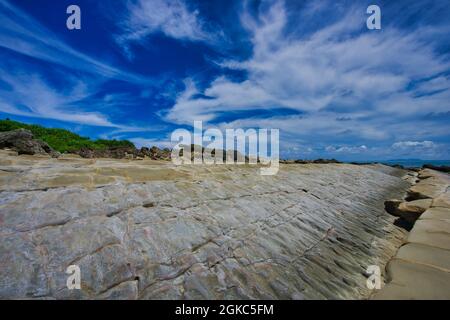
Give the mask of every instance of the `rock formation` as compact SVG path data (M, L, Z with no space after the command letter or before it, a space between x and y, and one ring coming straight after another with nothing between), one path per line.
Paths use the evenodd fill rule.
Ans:
M387 204L395 206L392 212L402 218L407 219L414 224L404 244L387 266L388 284L373 297L377 299L450 299L450 176L433 170L425 169L420 171L417 177L418 183L411 187L408 193L407 201L398 203L396 200Z
M33 155L37 154L44 155L50 155L54 157L58 157L59 153L54 150L46 143L40 140L34 139L33 135L30 130L22 129L18 129L12 131L0 132L0 149L6 148L10 148L18 152L18 154L24 154Z
M427 169L431 169L437 171L445 172L446 173L450 173L450 166L446 166L444 165L442 166L438 166L430 164L426 164L422 166L424 167L422 168Z
M111 147L104 149L96 149L83 147L78 150L75 150L70 153L76 154L84 158L102 158L125 159L129 158L134 159L138 159L149 158L155 160L170 160L171 154L171 150L167 148L165 149L161 149L155 146L151 148L142 147L140 150L132 146L120 146L118 147ZM18 154L37 155L49 155L53 157L59 157L60 153L51 148L47 143L35 138L30 130L24 129L19 129L11 131L0 132L0 149L8 148L18 152Z
M77 154L84 158L102 158L125 159L138 159L149 158L155 160L170 160L171 153L170 149L161 149L157 147L153 146L152 148L142 147L141 149L137 149L133 147L113 147L105 149L98 149L82 148L72 153Z
M343 164L298 164L282 165L276 176L259 176L259 167L248 165L197 166L173 166L171 162L143 160L84 159L80 157L64 155L57 159L20 155L13 151L0 151L0 298L73 299L301 299L356 299L369 297L371 292L366 286L368 265L384 266L403 242L407 231L394 225L395 218L384 211L383 202L390 198L400 198L411 185L405 175L406 171L379 165L358 166ZM68 290L66 269L71 265L78 265L81 271L81 290Z

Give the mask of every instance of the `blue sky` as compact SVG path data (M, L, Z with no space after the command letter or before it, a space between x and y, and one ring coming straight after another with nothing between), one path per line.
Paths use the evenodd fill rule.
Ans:
M68 129L93 138L129 139L137 145L170 145L170 133L179 127L191 129L194 120L204 120L204 127L235 128L280 128L280 148L282 158L337 158L343 160L362 160L411 158L434 159L450 159L450 5L449 1L232 1L144 0L125 1L51 0L0 1L0 117ZM82 10L82 30L66 29L66 7L76 3ZM368 30L366 8L371 4L380 5L382 17L382 30Z

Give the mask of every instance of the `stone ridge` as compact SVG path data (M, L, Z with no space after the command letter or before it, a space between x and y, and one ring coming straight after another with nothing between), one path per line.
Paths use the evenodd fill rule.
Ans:
M404 240L407 231L392 224L395 218L384 211L383 204L386 199L401 196L411 185L406 171L379 165L358 166L345 164L298 164L282 165L276 176L260 176L258 167L246 165L236 166L174 166L170 163L147 160L84 159L64 156L57 158L18 155L9 151L0 151L0 298L55 299L359 299L369 297L371 292L366 286L368 265L384 266ZM81 270L81 290L68 290L66 268L77 264Z
M410 201L401 203L396 211L399 215L408 219L414 218L415 223L405 243L390 262L387 267L387 271L390 281L379 293L374 296L375 299L450 299L450 176L430 169L424 169L418 173L418 183L411 187L408 193Z

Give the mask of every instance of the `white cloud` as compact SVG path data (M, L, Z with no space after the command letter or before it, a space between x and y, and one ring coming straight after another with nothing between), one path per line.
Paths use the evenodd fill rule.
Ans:
M394 143L390 146L374 146L358 145L354 146L350 145L340 146L335 146L331 145L324 148L324 150L328 156L346 159L356 158L366 160L377 160L400 159L408 158L421 159L446 159L450 148L448 144L441 144L426 140L424 141L401 141Z
M418 148L416 147L423 148L434 148L437 146L431 141L421 141L423 142L417 141L399 141L401 142L397 142L392 145L392 148L398 148L402 149L407 148Z
M367 146L363 145L359 146L344 146L338 147L332 146L328 146L324 149L328 152L333 153L340 153L349 154L366 152L368 150Z
M7 89L0 89L0 111L12 114L26 116L52 119L90 125L99 126L118 127L109 121L106 117L99 113L93 112L82 112L76 111L72 104L84 98L89 94L82 82L74 83L72 89L69 91L60 92L52 88L36 74L26 74L28 73L13 74L0 71L0 80L9 86Z
M287 108L302 112L302 116L275 117L268 119L242 119L226 124L239 127L246 123L282 129L284 133L299 138L323 137L329 139L347 134L361 139L374 140L387 140L416 131L418 136L444 130L442 125L421 124L412 118L434 112L450 111L450 89L450 83L445 79L436 80L435 75L450 69L448 55L439 55L430 40L423 35L428 35L427 30L401 31L392 26L380 32L358 32L365 24L365 16L351 9L334 23L307 35L287 32L288 18L282 2L278 1L267 10L262 12L256 18L247 12L243 13L243 23L250 33L253 46L253 55L246 61L229 60L218 62L222 67L246 71L247 79L239 82L220 76L199 93L208 96L181 94L164 119L179 124L191 124L195 120L214 122L222 113L231 111ZM430 95L418 96L421 91L437 88L443 91ZM410 84L421 81L421 86L411 89ZM348 117L350 121L339 121L338 117ZM325 111L332 107L335 112ZM313 11L322 10L316 6Z
M422 141L400 141L393 143L389 150L390 154L399 157L407 157L425 159L447 159L450 151L450 145L445 143L438 143L428 140Z
M175 144L170 141L166 140L161 140L148 138L136 137L137 138L128 139L133 143L134 143L137 148L145 147L149 147L156 146L160 148L167 148L171 149Z
M418 85L416 91L420 94L425 94L432 93L438 91L445 90L449 90L450 88L450 82L449 78L442 76L440 76L425 82Z
M128 1L127 6L127 13L123 22L119 24L122 30L120 34L116 36L116 40L125 48L127 54L132 58L132 54L128 47L128 42L133 42L142 43L151 34L159 32L171 38L192 41L213 41L215 36L214 34L206 30L205 24L199 15L198 10L189 8L183 0L153 0L149 1L143 0L136 1Z

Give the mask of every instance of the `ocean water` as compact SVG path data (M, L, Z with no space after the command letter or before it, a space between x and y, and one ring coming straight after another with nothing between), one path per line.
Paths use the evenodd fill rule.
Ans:
M391 160L369 161L366 162L374 162L381 163L389 165L400 165L406 167L421 167L425 164L431 164L437 166L450 166L450 160L432 160L412 159L393 159L395 160Z

